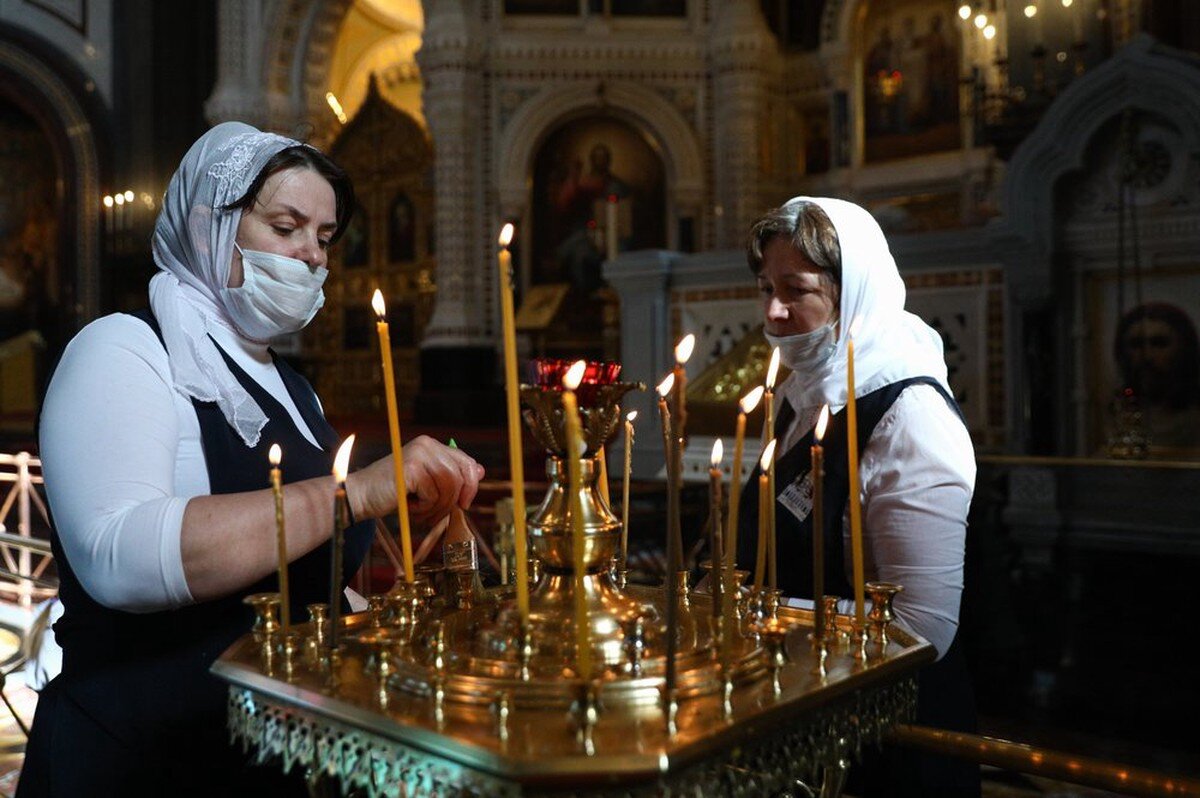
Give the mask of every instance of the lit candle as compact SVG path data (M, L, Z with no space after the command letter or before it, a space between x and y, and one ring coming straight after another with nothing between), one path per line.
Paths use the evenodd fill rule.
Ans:
M685 439L685 430L687 418L686 403L686 392L687 378L685 365L692 355L695 344L695 335L690 333L682 338L676 346L674 351L676 364L673 369L675 394L674 421L675 425L674 429L675 435L682 443Z
M865 628L865 589L859 475L857 426L854 365L854 337L860 321L856 319L848 328L847 384L848 388L846 411L849 490L849 511L851 530L853 584L855 601L855 623L861 628Z
M829 418L829 406L824 404L814 431L814 442L811 448L812 516L813 594L814 604L814 640L819 641L824 637L824 606L823 597L825 592L824 577L823 481L824 471L823 450L821 444Z
M381 291L376 289L372 298L372 306L377 316L377 330L380 346L390 439L393 457L393 468L402 551L402 559L405 581L411 585L414 581L413 557L406 488L403 473L403 456L396 398L393 366L385 304Z
M290 627L290 614L288 580L288 564L281 476L280 466L281 460L281 446L273 443L269 450L270 476L274 500L277 537L278 561L278 579L281 604L281 620L282 632L286 635Z
M710 577L713 617L720 617L722 613L723 585L723 543L721 519L722 497L722 472L720 467L723 459L723 442L719 437L714 443L710 460L709 476L710 480L710 559L712 567Z
M633 422L639 413L634 410L627 413L624 425L625 437L624 446L622 520L621 553L620 560L622 569L627 569L628 532L629 522L630 477L631 469L631 455L634 436Z
M605 231L606 239L606 248L605 257L609 260L615 259L619 251L618 238L618 197L614 193L607 196L606 211Z
M769 473L772 469L774 453L776 443L773 438L765 446L760 458L760 466L761 470L758 487L759 509L758 541L756 561L755 580L755 587L761 590L763 586L764 575L770 537L774 537L774 529L768 530L768 508L771 503L768 493L769 487Z
M664 584L666 603L665 631L666 635L665 689L670 696L676 685L676 670L678 595L675 582L681 556L681 541L677 538L679 509L679 498L675 480L678 461L675 455L679 443L672 433L672 422L666 398L670 393L674 383L674 374L669 374L657 387L659 408L662 420L667 482L667 555L666 578Z
M330 651L334 652L337 648L343 590L342 583L342 563L346 496L345 485L351 449L356 437L351 434L341 445L335 456L333 472L336 487L334 501L334 524L331 539L330 603L329 612L329 635Z
M123 193L119 193L114 196L114 200L116 204L117 231L122 232L126 229L125 214L124 210L125 200Z
M738 541L738 530L741 470L743 457L746 416L756 408L764 392L764 386L757 386L740 400L736 431L734 457L732 465L729 511L725 547L726 564L730 574L736 566L736 553Z
M105 195L102 199L104 210L103 214L105 218L106 233L110 236L114 233L114 199L112 195Z
M777 588L775 517L776 496L775 469L770 467L768 477L768 487L767 518L769 534L768 539L768 553L769 585L772 590ZM765 414L763 438L764 444L769 439L774 437L774 389L780 363L780 350L775 346L770 360L765 381ZM769 470L764 467L764 473Z
M569 481L569 514L571 518L574 574L574 595L577 661L577 671L580 678L587 679L591 677L591 645L584 577L585 561L585 536L581 490L581 477L580 460L583 455L581 444L582 436L577 403L574 391L579 385L587 363L580 359L569 369L563 379L563 409L566 422L567 454Z
M500 234L498 260L503 334L508 440L513 503L513 522L518 611L522 625L527 625L529 617L528 555L526 535L526 512L523 479L523 456L519 402L519 383L517 373L517 354L514 317L511 254L508 249L513 233L513 224L505 224Z

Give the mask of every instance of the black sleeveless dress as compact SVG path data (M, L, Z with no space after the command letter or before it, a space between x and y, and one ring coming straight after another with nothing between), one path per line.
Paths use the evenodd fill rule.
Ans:
M979 767L971 763L907 749L864 747L862 766L852 769L847 791L870 798L891 798L937 796L968 798L981 794ZM849 475L845 408L831 417L824 439L825 475L823 485L825 594L853 598L853 589L845 574L843 532L844 516L849 497ZM918 702L916 723L971 733L975 730L974 692L957 635L945 656L918 671ZM789 510L776 511L777 585L787 597L812 598L812 514L801 520ZM863 453L876 426L905 388L915 384L932 385L961 419L962 413L955 401L936 380L926 377L917 377L890 384L856 399L858 451ZM762 470L757 465L744 485L739 504L738 561L744 567L755 564L758 522L758 477ZM787 491L807 482L813 438L812 430L776 462L776 501ZM784 401L776 420L774 435L778 438L789 428L795 411Z
M40 694L18 791L20 798L95 796L220 796L307 795L299 773L284 778L279 767L248 765L247 757L229 744L226 723L227 686L208 672L213 661L253 624L253 611L241 602L247 594L278 590L276 574L226 597L176 609L140 614L106 608L90 598L74 573L56 534L51 534L65 616L53 628L63 652L63 670ZM216 404L194 400L212 495L269 488L268 447L279 442L285 454L283 475L286 483L330 474L339 437L324 417L309 382L271 352L282 381L320 448L313 446L299 430L286 409L222 352L233 374L269 418L256 447L248 448L226 421ZM330 547L323 544L289 565L291 617L303 619L305 604L329 601ZM350 527L345 534L343 589L360 565L372 541L373 525L368 521ZM150 312L135 314L162 336Z

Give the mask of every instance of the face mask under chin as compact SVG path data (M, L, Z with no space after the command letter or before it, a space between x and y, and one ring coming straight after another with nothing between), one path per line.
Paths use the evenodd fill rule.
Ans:
M779 348L781 362L791 370L801 372L811 371L825 364L832 356L836 348L836 323L832 321L810 332L781 336L775 336L764 331L764 335L770 346Z

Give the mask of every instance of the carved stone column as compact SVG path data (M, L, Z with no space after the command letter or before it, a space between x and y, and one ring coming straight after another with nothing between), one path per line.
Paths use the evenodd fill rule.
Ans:
M265 48L261 32L267 28L269 0L220 0L218 8L217 81L213 92L205 104L205 117L212 124L233 120L242 121L260 128L268 126L270 121L267 104L264 100L263 69L262 59Z
M497 415L478 394L479 390L495 389L495 339L490 333L493 286L481 235L483 228L482 148L489 145L481 137L485 96L482 73L482 36L465 0L433 0L426 4L427 16L422 46L417 55L424 83L423 102L435 150L435 194L437 273L436 305L421 348L422 389L417 401L417 414L424 421L475 419Z
M774 40L754 0L727 0L720 5L713 22L710 53L714 79L714 155L718 168L714 169L715 209L715 249L737 247L760 210L760 175L761 121L767 97L767 84L772 64L777 56Z

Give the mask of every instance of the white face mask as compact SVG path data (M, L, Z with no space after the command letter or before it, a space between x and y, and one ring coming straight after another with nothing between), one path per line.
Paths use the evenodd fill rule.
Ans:
M770 346L779 348L781 362L791 370L803 373L813 371L827 362L832 356L836 348L836 326L832 321L810 332L783 336L776 336L763 332Z
M272 253L242 249L235 241L235 245L242 258L244 280L242 286L223 289L221 293L225 308L236 328L245 336L255 341L267 341L278 336L293 333L305 327L324 303L323 285L329 272L323 267L311 268L303 261Z

